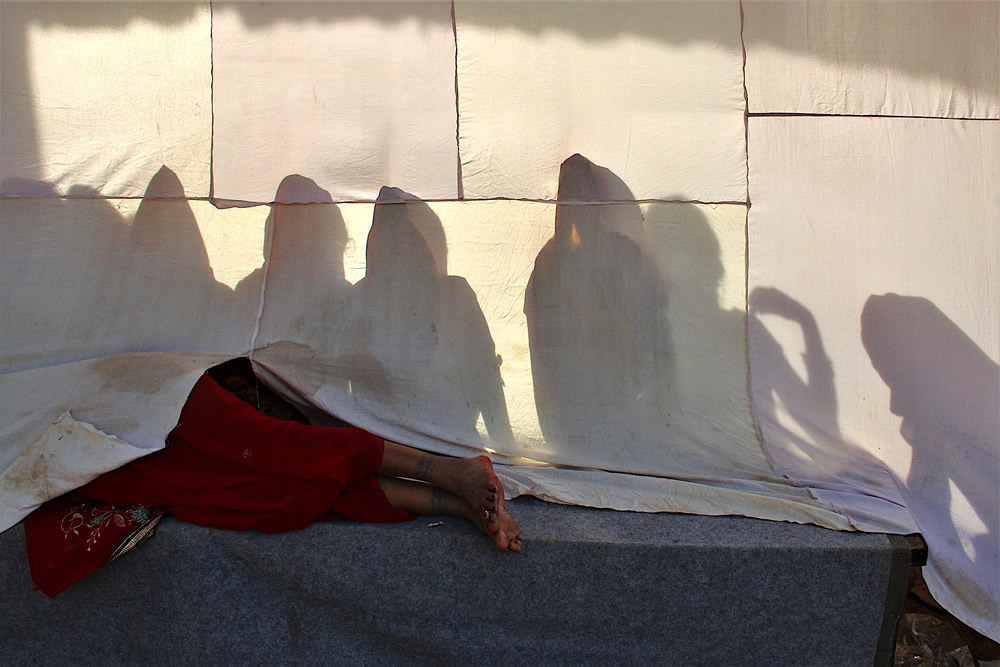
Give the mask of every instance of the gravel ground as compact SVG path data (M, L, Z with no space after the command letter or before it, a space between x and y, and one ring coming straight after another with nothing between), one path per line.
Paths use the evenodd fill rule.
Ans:
M927 589L919 567L911 567L907 591L898 630L894 667L1000 667L1000 644L980 634L957 619L937 604Z

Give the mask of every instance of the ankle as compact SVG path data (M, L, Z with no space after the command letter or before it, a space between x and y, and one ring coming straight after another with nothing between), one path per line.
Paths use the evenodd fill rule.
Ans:
M433 471L433 478L429 481L435 485L453 492L460 487L459 486L461 460L454 458L445 456L441 456L436 459Z

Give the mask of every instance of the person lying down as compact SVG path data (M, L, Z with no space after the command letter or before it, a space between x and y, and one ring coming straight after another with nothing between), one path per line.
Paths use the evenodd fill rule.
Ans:
M500 550L518 552L523 547L519 526L505 509L503 488L488 457L456 458L435 455L382 439L359 428L317 426L267 416L222 387L208 372L197 381L182 410L178 425L168 436L165 448L98 477L77 491L88 499L118 506L140 505L164 509L179 520L225 529L276 532L299 530L319 520L350 519L365 522L389 522L411 520L417 515L450 515L467 518Z
M488 457L454 458L434 455L388 441L358 428L309 425L300 413L256 381L247 359L237 359L210 370L197 381L183 408L176 428L167 436L167 447L102 475L81 488L43 504L24 520L25 543L30 573L36 589L53 596L149 538L165 512L182 521L224 529L281 532L299 530L321 520L350 519L363 522L394 522L412 520L418 515L450 515L467 518L502 551L519 552L522 548L521 530L504 506L504 491Z
M435 455L385 440L358 428L316 426L274 418L258 411L227 391L207 373L198 381L183 408L177 427L169 434L165 448L101 476L79 490L86 497L117 505L143 504L165 509L179 520L226 529L280 532L304 528L317 520L344 518L367 522L404 521L419 515L454 515L470 520L502 550L521 551L521 535L518 525L505 509L503 489L488 457L454 458Z

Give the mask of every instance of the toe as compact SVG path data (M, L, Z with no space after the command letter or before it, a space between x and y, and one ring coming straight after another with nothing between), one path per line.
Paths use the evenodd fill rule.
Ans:
M502 551L507 549L509 542L506 535L503 531L498 531L494 537L495 544L498 550Z

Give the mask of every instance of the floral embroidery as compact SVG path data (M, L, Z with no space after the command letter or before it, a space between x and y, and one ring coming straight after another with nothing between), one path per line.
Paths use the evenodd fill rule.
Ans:
M134 505L129 508L129 515L132 520L137 523L144 523L150 519L150 510L149 506L143 505Z
M86 501L78 505L71 507L62 520L61 525L65 540L72 534L80 537L80 531L90 529L86 541L88 552L95 545L100 538L102 529L106 528L112 524L118 528L141 525L149 521L151 517L149 505L134 505L124 508L108 504L92 505Z

